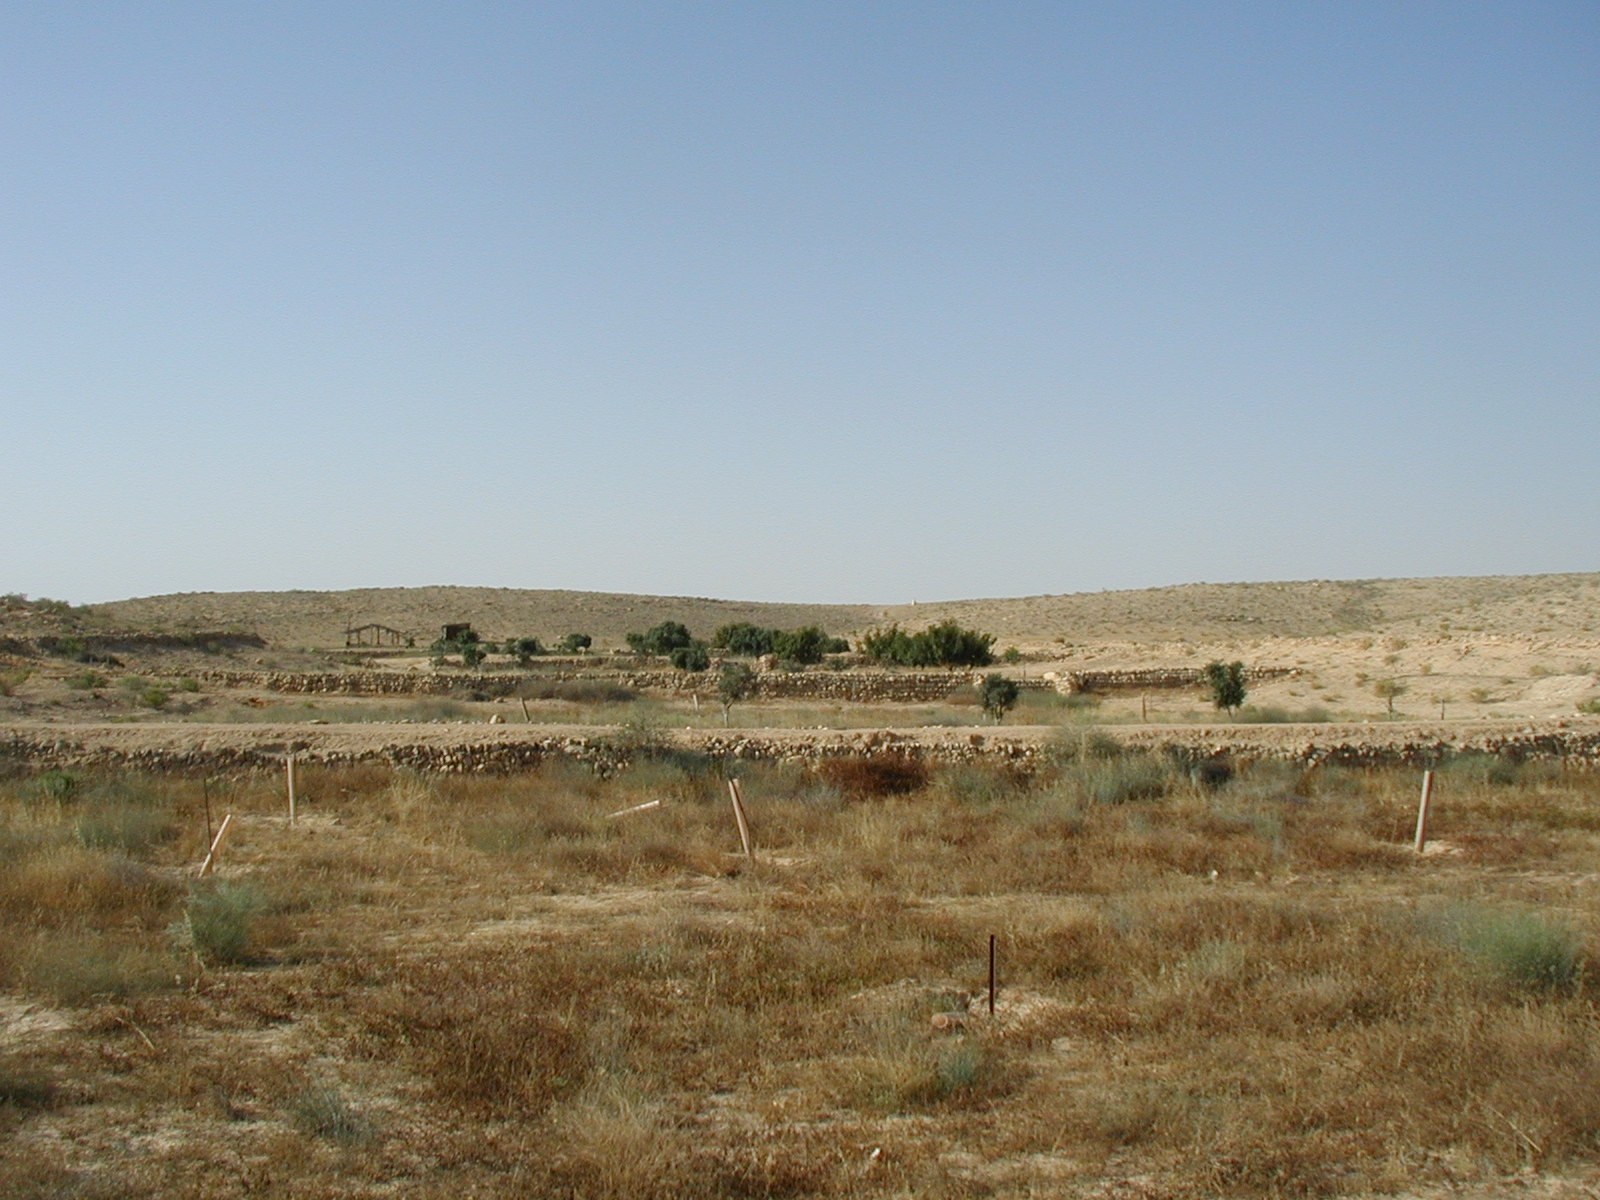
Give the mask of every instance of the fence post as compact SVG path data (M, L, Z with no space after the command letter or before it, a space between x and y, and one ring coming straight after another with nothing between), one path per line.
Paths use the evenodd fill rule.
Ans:
M989 938L988 976L988 1012L991 1017L995 1014L996 983L996 935L990 933Z
M226 814L219 828L199 871L201 877L208 875L214 868L231 827L232 814Z
M1416 824L1414 843L1414 851L1419 854L1423 853L1427 837L1434 772L1430 768L1424 771Z
M292 752L287 755L285 762L286 768L287 802L288 812L288 823L291 827L296 824L297 809L295 756Z
M732 805L738 828L744 855L753 859L753 855L750 836L742 798L742 793L738 779L729 779L729 787Z

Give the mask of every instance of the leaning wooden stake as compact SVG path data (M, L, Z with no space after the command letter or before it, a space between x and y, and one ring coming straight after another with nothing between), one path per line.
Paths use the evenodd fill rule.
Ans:
M288 824L292 826L296 823L297 809L295 755L291 753L285 758L286 772L288 818Z
M606 814L606 819L613 819L635 813L654 809L661 806L662 802L659 798Z
M523 715L526 723L531 723L531 717L525 697L519 697L520 702Z
M1424 772L1415 832L1414 851L1419 854L1423 853L1426 843L1434 772L1430 769Z
M209 851L198 872L200 878L208 875L213 869L218 859L231 827L231 814L226 814L211 844Z
M753 854L745 810L743 805L741 788L738 779L729 779L730 794L744 855L753 858Z

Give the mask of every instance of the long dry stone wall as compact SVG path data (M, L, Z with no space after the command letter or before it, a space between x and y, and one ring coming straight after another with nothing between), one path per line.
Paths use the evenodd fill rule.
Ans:
M1059 691L1069 694L1138 690L1169 690L1195 687L1205 683L1205 674L1202 668L1154 668L1140 669L1060 672L1048 672L1045 676ZM1295 676L1300 673L1297 668L1277 667L1248 667L1245 676L1248 683Z
M448 695L473 691L510 696L531 683L591 681L601 680L639 691L710 697L716 695L716 672L643 671L607 672L557 669L530 674L502 673L466 674L366 671L330 672L202 671L192 677L210 685L301 695ZM866 703L928 703L943 700L982 677L968 671L891 672L835 671L799 672L771 671L754 675L752 698L826 700ZM1050 686L1045 680L1018 681L1038 689Z
M439 726L410 728L271 726L106 726L51 729L19 726L0 731L0 768L35 770L53 767L223 774L280 769L284 756L292 752L306 761L334 765L377 762L442 773L512 773L532 768L553 757L579 761L605 772L635 759L690 754L728 761L814 762L839 757L902 755L937 764L982 762L1003 763L1028 771L1059 760L1071 747L1056 730L1029 729L794 732L773 730L685 731L644 740L617 730ZM1455 754L1484 753L1516 760L1557 760L1591 766L1600 765L1600 722L1558 723L1540 726L1387 729L1359 726L1153 728L1140 726L1100 727L1096 736L1111 737L1131 750L1176 751L1188 758L1281 759L1309 766L1319 764L1433 766Z

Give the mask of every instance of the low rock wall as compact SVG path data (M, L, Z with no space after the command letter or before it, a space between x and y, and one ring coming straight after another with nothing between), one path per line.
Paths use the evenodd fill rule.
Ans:
M307 762L335 765L382 763L441 773L516 773L555 757L576 760L604 772L636 759L691 754L727 761L816 762L834 758L895 754L938 764L1000 762L1029 772L1059 761L1072 747L1059 731L1029 729L800 732L771 730L686 731L645 740L618 730L542 731L504 727L420 727L403 735L361 727L176 727L169 733L137 725L83 730L16 728L0 733L0 767L32 771L54 767L218 774L280 769L285 754L294 753ZM1354 727L1100 727L1093 732L1137 751L1179 752L1186 758L1277 759L1308 765L1429 767L1462 753L1483 753L1515 760L1552 760L1600 767L1600 721L1577 727L1504 727L1481 729L1391 731Z
M298 695L356 695L360 696L447 695L476 691L492 695L514 695L527 684L588 681L612 683L637 691L715 697L717 682L716 671L692 673L666 670L610 672L559 668L531 674L505 673L461 674L367 671L334 672L200 671L191 676L204 684ZM756 672L752 699L794 699L873 703L929 703L947 699L955 692L980 680L982 674L964 670L913 672L875 671ZM1019 681L1024 686L1047 689L1050 685L1042 680Z
M1168 690L1198 687L1205 684L1204 670L1200 668L1155 668L1145 669L1112 670L1047 673L1045 678L1064 694L1094 693L1114 691ZM1246 669L1246 683L1254 683L1272 679L1291 677L1300 673L1297 668L1271 667L1258 667Z

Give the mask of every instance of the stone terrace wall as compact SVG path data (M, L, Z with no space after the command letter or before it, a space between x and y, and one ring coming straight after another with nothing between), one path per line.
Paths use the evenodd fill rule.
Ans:
M223 774L280 769L285 754L293 752L308 762L336 765L377 762L442 773L515 773L556 757L582 761L604 772L639 758L691 753L729 761L815 762L840 757L897 753L936 764L975 762L1004 763L1030 772L1058 758L1057 734L1039 730L939 731L838 731L820 734L770 730L688 731L645 742L606 730L536 732L528 729L439 727L399 731L303 727L174 727L153 738L150 727L120 726L89 729L16 728L0 733L0 765L24 770L58 767ZM1520 760L1557 760L1589 766L1600 766L1600 722L1575 726L1378 730L1361 727L1260 727L1161 729L1134 726L1102 727L1096 732L1132 748L1160 752L1175 749L1190 757L1272 758L1309 764L1433 766L1451 754L1480 752Z
M601 673L574 669L540 671L536 674L499 673L469 674L408 673L371 671L307 673L256 671L203 671L192 674L197 680L214 685L300 695L448 695L474 690L496 695L514 695L525 684L602 680L638 691L715 696L716 672L690 673L666 670ZM958 690L981 680L981 674L968 671L895 672L891 671L757 672L752 697L764 699L794 699L889 703L925 703L945 700ZM1018 681L1027 687L1046 688L1051 685L1042 680Z
M1154 668L1142 669L1063 672L1049 672L1044 676L1060 691L1066 694L1091 693L1111 691L1184 689L1203 685L1206 679L1202 668ZM1297 668L1271 667L1247 668L1246 680L1251 683L1294 676L1300 673Z

